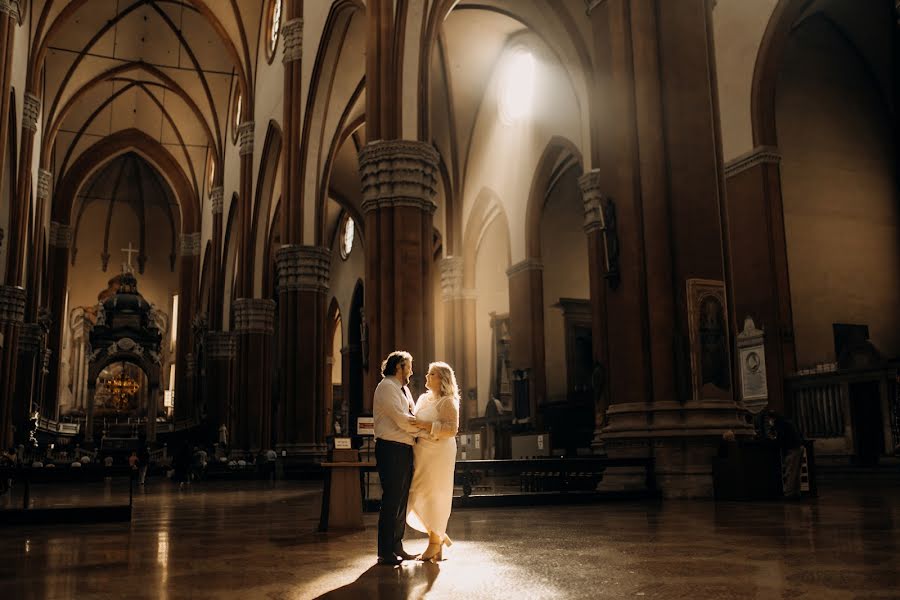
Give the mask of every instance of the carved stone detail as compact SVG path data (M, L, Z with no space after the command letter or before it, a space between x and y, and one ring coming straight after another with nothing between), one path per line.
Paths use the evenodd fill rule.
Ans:
M41 350L43 341L44 331L40 324L36 323L25 323L20 325L19 329L18 344L18 352L23 353L38 354Z
M375 141L368 144L360 151L359 156L363 198L362 209L364 213L377 209L401 206L414 207L433 214L436 208L434 200L438 178L439 155L432 145L423 142L404 140Z
M214 215L223 213L223 204L224 190L223 186L218 186L211 188L210 193L211 212Z
M463 261L462 257L448 257L440 260L442 298L444 302L462 298L463 294Z
M282 26L281 33L283 40L283 64L302 59L303 27L303 18L295 18L289 20Z
M759 146L749 152L729 161L725 165L725 176L730 177L754 167L757 165L766 163L773 164L780 164L782 159L781 155L776 147L768 146Z
M24 319L26 298L25 290L21 287L0 285L0 323L23 323Z
M53 221L51 220L49 234L49 244L53 247L67 249L71 248L73 236L73 234L71 226Z
M23 113L23 119L22 124L23 128L36 133L39 116L41 111L41 101L39 97L26 91L24 94Z
M585 231L589 232L603 227L603 211L604 196L601 190L601 186L602 182L600 172L596 169L588 172L581 176L578 181L582 192L584 207L584 215L585 217L583 225Z
M187 353L184 358L185 364L185 376L189 378L194 377L196 370L196 361L195 356L191 353Z
M193 232L195 233L182 234L180 238L180 256L199 256L200 252L201 236L201 232Z
M513 265L507 269L506 273L509 279L520 272L529 271L543 271L544 265L540 260L529 258Z
M39 169L36 194L38 199L46 199L50 198L50 191L52 183L52 173L45 169Z
M234 331L238 334L249 334L253 333L269 335L274 334L275 304L274 300L255 298L240 298L235 300L233 309Z
M212 360L228 360L233 359L236 355L237 345L235 336L232 332L224 331L210 331L206 333L205 343L205 347L207 351L207 357Z
M239 145L240 147L239 156L252 155L254 150L254 135L255 123L252 121L247 121L240 124L238 128Z
M315 246L285 245L277 250L275 259L278 291L308 291L324 293L329 289L330 281L331 251L326 248Z

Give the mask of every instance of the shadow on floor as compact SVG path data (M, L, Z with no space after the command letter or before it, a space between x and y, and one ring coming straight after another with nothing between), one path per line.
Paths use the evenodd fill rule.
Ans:
M337 600L366 598L370 600L411 600L424 598L431 589L440 572L439 565L428 562L417 562L407 562L398 567L373 565L352 583L319 596L317 600Z

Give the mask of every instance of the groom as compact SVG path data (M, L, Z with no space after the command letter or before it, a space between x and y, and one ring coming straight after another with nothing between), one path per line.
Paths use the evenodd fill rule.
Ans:
M413 409L414 405L412 397L407 387L412 373L412 356L406 351L393 351L382 363L382 380L375 389L373 404L376 462L383 491L378 524L378 564L395 566L416 556L403 551L402 540L405 529L408 496L413 473L413 448L418 430L414 425Z

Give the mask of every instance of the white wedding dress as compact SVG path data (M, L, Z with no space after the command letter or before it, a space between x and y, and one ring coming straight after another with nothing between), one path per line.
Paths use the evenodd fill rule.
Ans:
M414 472L409 494L407 517L407 523L414 529L426 533L430 530L444 540L452 503L454 473L457 449L455 436L459 425L459 411L452 397L437 398L429 392L421 395L416 403L414 414L418 419L433 423L430 433L426 431L418 438L414 448Z

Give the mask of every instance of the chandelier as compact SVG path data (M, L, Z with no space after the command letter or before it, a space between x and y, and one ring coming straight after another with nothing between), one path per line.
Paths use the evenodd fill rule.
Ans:
M130 400L140 389L140 384L123 371L109 379L103 380L103 384L110 396L113 404L117 410L127 408Z

